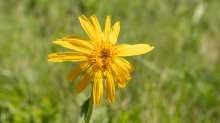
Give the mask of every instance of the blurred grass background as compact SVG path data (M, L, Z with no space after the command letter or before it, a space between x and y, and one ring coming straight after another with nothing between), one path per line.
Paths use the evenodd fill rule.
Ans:
M0 123L55 123L82 122L79 113L81 104L90 96L91 84L86 90L79 94L74 93L74 88L81 76L76 79L73 83L69 83L66 79L68 73L81 62L74 63L70 62L55 63L47 61L48 54L58 52L71 51L58 45L50 43L55 40L72 35L89 38L81 26L78 17L84 14L88 19L91 15L95 14L100 22L103 29L106 17L110 14L112 21L112 25L117 21L121 21L121 28L118 40L119 44L129 44L146 43L156 47L149 53L139 56L125 58L134 65L136 69L131 75L132 78L128 85L123 89L116 88L116 100L113 104L108 103L104 92L101 106L95 108L95 113L93 119L94 123L104 122L115 123L119 122L138 123L144 122L157 123L215 123L220 122L220 62L219 58L220 36L220 0L171 0L167 1L157 0L113 0L109 1L97 0L67 0L63 1L53 0L0 0Z

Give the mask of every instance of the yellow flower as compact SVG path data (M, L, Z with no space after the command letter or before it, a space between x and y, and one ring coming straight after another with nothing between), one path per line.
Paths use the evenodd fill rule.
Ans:
M103 77L106 77L105 81L105 85L107 98L110 103L113 103L115 99L115 87L114 82L118 88L123 88L127 85L131 78L130 74L134 69L133 65L126 60L120 57L138 55L146 53L155 48L147 44L143 44L129 45L128 44L116 45L117 40L120 29L120 21L116 22L111 29L111 21L110 16L107 16L105 23L105 26L103 32L102 31L99 23L95 15L89 17L90 21L83 15L84 16L79 17L80 22L84 29L87 33L91 40L85 38L74 36L68 36L62 39L58 39L57 41L53 41L53 43L58 44L64 47L78 51L80 52L66 52L54 53L49 55L48 61L60 62L65 61L74 61L72 62L80 61L84 61L77 66L71 71L67 77L67 80L71 82L75 80L80 74L88 68L88 69L74 89L76 93L80 93L87 87L94 77L93 90L93 97L95 105L100 105L101 103L103 92Z

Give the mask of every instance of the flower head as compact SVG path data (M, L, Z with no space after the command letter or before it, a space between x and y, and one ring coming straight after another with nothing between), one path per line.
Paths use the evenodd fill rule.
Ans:
M115 98L115 85L119 88L123 88L127 85L131 78L130 74L134 69L133 65L126 60L120 57L138 55L146 53L155 48L147 44L143 44L129 45L128 44L116 45L116 43L120 29L120 21L116 22L111 29L111 21L110 16L107 16L105 23L105 26L103 32L102 31L99 23L95 15L89 17L90 21L84 16L79 17L80 22L84 29L87 33L91 40L84 38L76 36L68 36L62 39L57 39L59 40L52 42L79 52L66 52L54 53L49 55L48 61L60 62L65 61L74 61L72 62L80 61L84 61L77 66L71 71L67 77L67 80L71 82L75 80L80 74L88 68L86 72L80 80L74 89L76 93L82 92L89 84L94 77L93 90L93 98L96 105L100 105L101 103L103 92L103 81L104 75L106 78L104 82L105 84L107 98L110 103L114 102ZM91 25L90 20L92 23Z

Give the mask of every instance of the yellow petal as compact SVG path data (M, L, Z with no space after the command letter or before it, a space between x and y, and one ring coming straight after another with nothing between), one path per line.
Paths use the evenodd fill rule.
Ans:
M104 41L108 41L109 39L110 30L111 24L111 20L110 16L107 16L105 23L105 26L103 31L104 37Z
M118 74L120 77L126 79L124 80L128 80L126 81L129 82L131 78L131 77L128 71L124 69L121 65L116 62L114 64L113 62L111 66L115 71L117 76Z
M85 48L86 49L94 50L95 49L94 44L94 42L93 42L88 39L82 37L74 36L66 36L66 37L62 39L62 41L66 41L74 45Z
M78 61L88 60L86 59L90 56L88 54L84 53L70 52L58 52L60 53L55 53L47 55L50 57L48 57L48 61L60 62L67 61L75 61L73 62Z
M116 62L121 66L128 71L129 71L129 73L133 72L135 69L133 65L126 60L122 58L118 58L114 60L116 61L114 62Z
M107 71L106 72L106 78L105 82L106 94L108 101L108 102L113 103L115 99L115 87L113 77L109 70Z
M103 75L101 71L102 70L97 70L96 74L95 72L95 77L93 87L93 98L95 105L100 106L102 100L103 90Z
M112 75L114 79L116 87L120 88L124 88L125 87L127 82L123 81L123 78L122 78L118 76L114 73L112 71Z
M83 15L84 16L79 17L79 19L81 23L82 26L87 33L91 40L95 42L95 43L99 43L100 42L100 38L98 34L88 19Z
M92 16L89 18L91 21L94 27L94 29L99 33L97 34L101 34L102 30L101 32L101 27L98 20L94 14L93 16Z
M119 32L120 32L120 22L118 22L120 21L116 22L112 28L111 27L110 38L109 36L111 43L112 41L114 45L117 41Z
M65 38L61 39L56 39L58 40L65 41L63 40L70 41L68 40L72 41L71 40L84 41L91 41L89 39L81 37L75 36L66 36Z
M111 72L115 82L116 87L121 88L123 88L127 85L125 84L129 82L125 82L128 80L125 80L117 74L116 74L115 70L114 70L110 67Z
M119 88L123 88L127 85L126 84L119 81L116 82L116 87ZM115 79L115 81L116 81L116 80Z
M64 38L63 38L61 42L59 38L58 40L60 41L53 41L52 43L58 44L64 47L69 48L73 50L80 51L78 52L88 53L90 54L94 48L94 46L92 42L87 39L75 36L68 36Z
M75 92L78 93L82 92L89 84L92 80L95 74L96 68L93 66L91 66L86 72L78 83L74 89Z
M131 78L127 70L126 70L116 62L114 64L113 62L110 66L111 74L112 72L116 85L116 86L122 88L126 86L124 85L129 83L127 82L129 82Z
M83 62L77 66L71 71L67 77L67 80L70 82L74 81L81 73L87 69L90 65L87 61L85 61Z
M124 44L122 45L117 46L117 56L130 56L144 54L152 50L154 47L147 44L143 44L129 45Z

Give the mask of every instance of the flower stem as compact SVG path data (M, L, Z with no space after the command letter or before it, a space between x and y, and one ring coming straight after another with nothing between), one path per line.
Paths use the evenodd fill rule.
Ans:
M86 119L86 123L91 123L92 119L92 115L95 107L93 99L93 83L92 86L92 90L89 104L89 108L88 113Z

